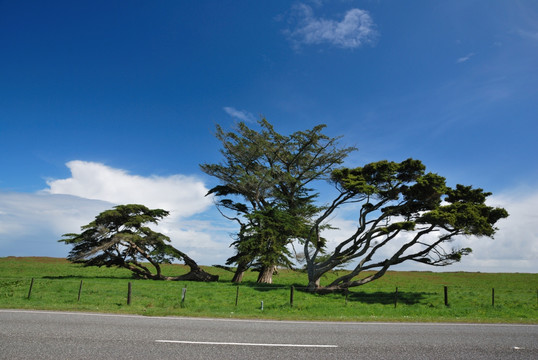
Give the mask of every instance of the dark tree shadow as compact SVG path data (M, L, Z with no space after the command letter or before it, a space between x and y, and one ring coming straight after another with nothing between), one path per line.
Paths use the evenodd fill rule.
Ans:
M382 305L394 304L396 300L396 296L395 292L379 292L369 293L360 291L362 292L350 292L348 295L348 301L352 301L364 303L369 304L384 304ZM401 304L412 305L420 303L420 301L425 299L427 295L431 295L431 293L423 292L398 292L397 297L397 302Z
M289 289L292 285L267 284L262 283L258 283L255 281L243 281L237 286L245 286L253 289L254 290L262 292L272 291L280 289L287 288Z
M316 296L346 296L346 291L342 290L322 295L309 292L304 284L305 283L295 283L287 285L275 284L262 284L255 281L244 281L238 284L234 284L230 282L230 284L242 287L248 287L256 291L263 292L268 292L285 289L289 290L293 286L295 291ZM387 305L394 304L396 299L395 292L383 292L379 291L375 292L353 291L353 287L347 295L347 301L369 304L380 304ZM412 305L417 304L424 300L428 297L436 294L429 292L406 292L398 291L397 298L397 303L399 304Z
M98 276L92 275L94 276L76 275L67 275L63 276L43 276L42 279L54 279L56 280L65 279L81 280L86 279L133 279L133 277L128 275L124 276Z

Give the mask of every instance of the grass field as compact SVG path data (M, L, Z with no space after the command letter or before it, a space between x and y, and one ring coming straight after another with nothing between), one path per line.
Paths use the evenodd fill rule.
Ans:
M538 274L398 272L389 272L382 279L361 287L354 288L347 294L318 295L306 293L302 289L307 283L305 273L282 269L274 278L274 284L261 286L255 282L257 273L246 273L244 282L238 286L231 283L232 273L218 268L206 268L209 272L220 275L219 283L171 282L133 279L127 270L108 268L85 268L57 258L24 258L6 257L0 259L0 308L36 309L141 314L157 316L205 316L210 317L350 321L420 321L510 323L538 323ZM167 265L164 272L168 275L177 275L187 272L183 265ZM128 287L131 282L131 304L127 305ZM322 279L322 284L338 274L333 273ZM290 305L291 286L294 286L293 306ZM186 288L185 301L181 302L182 288ZM445 306L445 286L448 293L448 306ZM33 277L34 281L30 298L28 298ZM394 299L398 287L397 304Z

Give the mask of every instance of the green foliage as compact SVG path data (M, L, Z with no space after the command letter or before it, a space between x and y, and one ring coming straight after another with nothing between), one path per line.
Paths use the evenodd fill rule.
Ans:
M497 229L495 225L497 221L508 216L506 209L490 207L485 202L490 193L468 186L458 185L453 189L447 186L445 178L436 174L426 172L426 167L418 160L408 159L399 163L385 160L368 164L363 167L338 169L332 172L332 180L341 193L316 221L311 237L305 242L305 249L310 287L313 291L332 291L366 284L383 276L389 267L407 261L415 261L431 265L442 266L452 264L471 252L469 248L454 248L448 251L444 246L458 236L483 236L492 237ZM357 231L337 246L333 252L319 261L319 252L311 250L310 243L314 243L318 231L316 227L324 221L339 207L348 203L359 204ZM350 273L338 278L326 287L320 289L315 283L322 275L340 265L344 260L357 259L356 268ZM393 240L401 240L404 233L409 233L408 240L388 259L375 258L376 253ZM362 271L377 269L375 274L355 279ZM430 236L434 232L438 236Z
M226 217L237 222L241 226L234 244L237 252L227 263L238 263L238 272L253 264L268 267L272 265L290 265L290 258L286 247L293 239L303 243L310 290L319 291L318 280L326 273L347 262L355 261L356 267L352 272L335 280L321 291L332 291L362 285L380 278L391 266L407 261L415 261L437 266L451 265L472 251L467 248L446 249L446 245L459 236L494 236L496 222L508 216L507 210L486 205L486 199L491 194L470 186L458 185L453 189L448 186L445 177L429 172L420 160L412 159L396 162L384 160L353 168L336 168L354 148L339 148L339 138L330 138L322 134L324 125L286 136L277 133L271 125L263 118L259 123L261 131L253 130L243 123L239 124L236 132L227 132L217 126L217 137L222 143L223 162L219 164L202 164L201 169L221 182L208 192L219 197L218 206ZM330 255L324 252L325 239L321 235L323 230L332 227L328 221L340 206L351 203L359 206L357 231L339 244ZM330 180L339 192L332 202L322 205L316 203L318 194L312 187L317 180ZM395 253L386 259L376 258L382 248L402 239L406 232L408 241L398 247ZM359 273L377 268L377 273L358 279Z
M65 234L63 239L58 241L73 246L68 256L68 260L88 266L115 266L127 268L138 276L145 278L162 278L160 264L169 263L174 259L181 258L173 247L169 245L170 239L166 236L151 229L145 225L149 223L157 224L159 220L167 216L170 212L160 209L149 209L142 205L131 204L117 206L110 210L104 211L96 216L95 220L81 227L82 233L78 234ZM156 275L145 265L143 261L151 263L156 270Z
M247 225L242 228L239 236L239 240L235 243L238 253L233 259L239 256L249 260L254 265L260 266L275 264L289 267L292 265L288 258L292 255L287 250L286 246L292 237L296 236L299 227L304 225L288 212L275 208L267 208L260 210L254 211L246 215L249 221Z
M208 174L217 178L220 183L208 192L219 197L218 206L226 217L237 222L241 226L234 245L237 251L236 255L228 259L228 263L238 263L247 268L250 264L258 264L263 267L279 264L288 265L290 261L286 246L295 239L302 240L307 236L310 220L321 208L315 205L314 201L318 194L309 187L312 182L328 179L330 172L355 148L341 148L338 143L339 138L330 138L323 134L324 125L319 125L310 130L296 132L288 136L277 133L269 122L263 119L258 123L262 131L251 130L245 123L239 123L235 132L226 132L218 125L216 135L222 144L221 152L224 158L224 162L217 164L202 164L201 169Z

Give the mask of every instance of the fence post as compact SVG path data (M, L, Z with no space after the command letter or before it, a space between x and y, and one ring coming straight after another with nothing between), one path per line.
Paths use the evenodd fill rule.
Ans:
M346 288L345 293L345 305L347 306L348 301L349 289L350 288Z
M239 286L236 287L236 292L235 305L237 308L238 303L239 291Z
M78 293L78 297L77 301L80 301L82 287L83 285L83 280L81 280Z
M29 287L28 297L26 298L30 299L33 286L34 282L34 278L32 278L31 280L30 289Z
M398 297L398 287L396 287L395 294L394 305L395 309L397 307Z
M128 288L127 301L127 305L131 305L132 288L132 286L131 282L128 282Z
M183 307L185 299L186 295L187 289L185 286L184 288L182 288L181 304Z
M448 287L446 286L444 286L444 300L445 306L448 306Z
M496 306L495 305L495 292L493 287L492 289L492 307Z
M290 307L293 307L294 297L294 286L292 285L290 289Z

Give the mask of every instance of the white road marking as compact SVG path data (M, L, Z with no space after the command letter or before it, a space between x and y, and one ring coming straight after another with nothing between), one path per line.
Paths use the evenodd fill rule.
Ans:
M282 344L260 343L246 343L224 342L217 342L195 341L168 340L155 340L156 342L163 343L168 343L191 344L214 345L221 345L244 346L253 346L276 347L300 347L323 348L334 348L338 347L337 345L309 344Z

